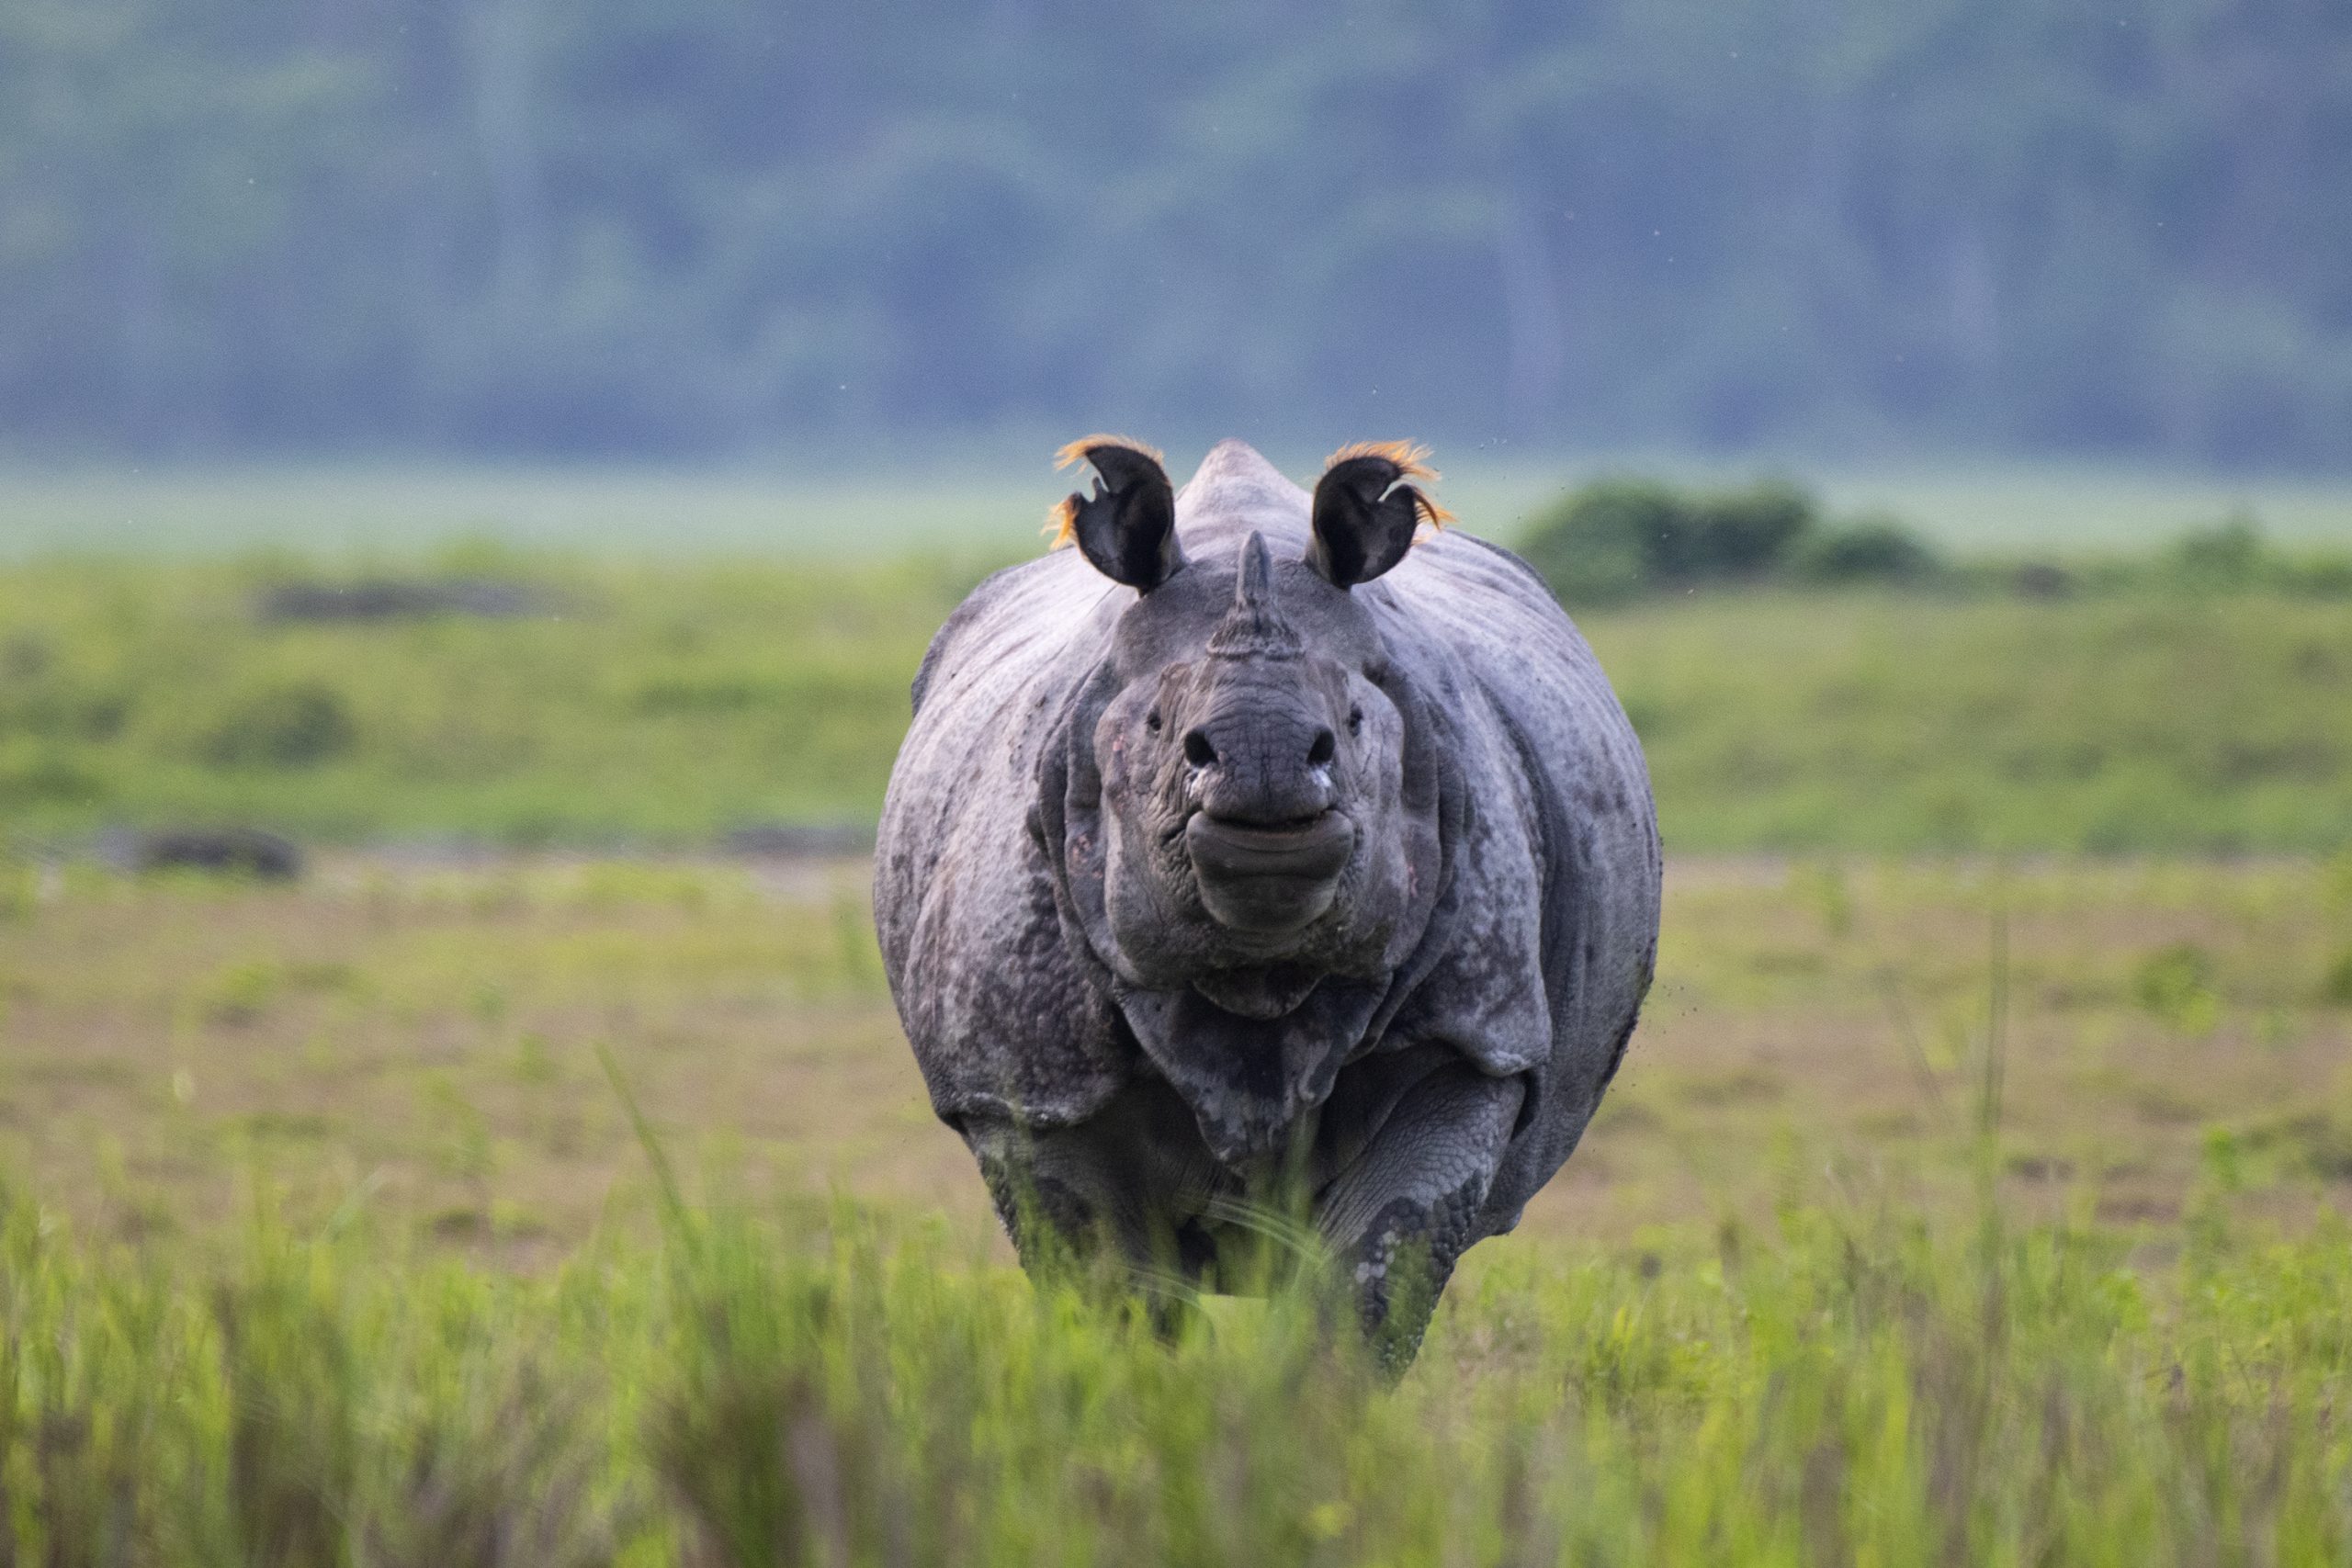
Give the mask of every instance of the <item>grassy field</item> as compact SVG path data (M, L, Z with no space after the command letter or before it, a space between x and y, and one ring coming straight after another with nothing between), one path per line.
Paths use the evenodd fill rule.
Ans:
M523 615L318 622L269 618L269 594L290 584L365 581L284 559L174 567L58 560L0 570L0 821L32 838L73 839L113 823L244 819L332 841L455 836L508 844L703 844L748 822L872 821L906 716L906 687L930 634L984 568L979 560L806 569L761 561L605 564L471 547L439 558L425 574L512 589ZM1724 592L1587 615L1582 621L1644 737L1671 849L2322 852L2352 840L2352 617L2341 598L2143 588L2046 601L1997 593Z
M1511 1236L1473 1253L1418 1368L1390 1394L1317 1331L1312 1292L1217 1308L1167 1346L1084 1284L1035 1292L1012 1272L961 1145L932 1120L879 985L856 862L428 862L340 856L300 888L22 869L0 897L0 1529L26 1562L2312 1562L2351 1551L2352 1234L2352 863L2030 864L1677 859L1649 1021L1584 1147ZM675 1210L599 1055L608 1055L684 1186Z
M933 1122L888 1004L866 921L863 862L655 863L548 859L447 866L347 857L298 888L122 877L92 869L18 874L0 896L0 1159L86 1234L130 1238L202 1229L254 1170L266 1172L292 1219L311 1223L361 1201L426 1238L533 1263L582 1242L643 1171L596 1052L609 1048L680 1160L728 1163L753 1188L921 1208L985 1231L984 1199L960 1142ZM1576 1161L1528 1212L1530 1235L1636 1239L1647 1226L1732 1217L1755 1225L1820 1177L1940 1208L1974 1178L1988 1037L2002 1043L1998 1122L2007 1198L2052 1216L2079 1202L2105 1220L2173 1222L2213 1161L2227 1156L2249 1206L2289 1223L2352 1183L2352 863L2059 864L1674 860L1658 978L1637 1046Z
M390 1254L361 1225L308 1241L265 1223L206 1257L93 1254L11 1205L0 1238L0 1434L15 1537L25 1562L165 1564L1261 1564L2324 1563L2352 1551L2343 1404L2352 1353L2341 1310L2352 1267L2340 1224L2306 1241L2250 1245L2212 1213L2162 1261L2134 1263L2129 1242L2067 1224L1937 1227L1800 1208L1757 1235L1729 1230L1652 1250L1519 1256L1464 1282L1415 1373L1388 1393L1318 1332L1311 1294L1193 1323L1170 1344L1079 1286L1038 1291L937 1236L900 1237L849 1213L822 1225L680 1217L660 1244L605 1243L547 1277L515 1279Z
M1650 754L1670 853L1658 982L1631 1056L1579 1152L1508 1237L1466 1260L1416 1369L1390 1391L1329 1334L1310 1258L1267 1303L1214 1302L1163 1338L1097 1280L1034 1287L1014 1270L966 1150L932 1115L881 982L860 859L715 855L733 827L872 820L923 642L986 565L948 501L926 523L842 491L823 564L779 564L761 490L597 487L560 502L517 480L549 509L431 547L473 491L320 535L332 490L183 491L175 541L130 513L70 541L187 555L133 563L17 532L0 563L0 1565L948 1564L2307 1563L2352 1559L2352 615L2341 597L2085 578L2075 594L1745 592L1655 601L1584 618ZM255 821L314 846L299 884L124 874L90 852L113 825ZM506 615L305 620L282 593L376 577L486 590ZM303 549L220 558L227 537ZM614 532L578 533L593 499Z

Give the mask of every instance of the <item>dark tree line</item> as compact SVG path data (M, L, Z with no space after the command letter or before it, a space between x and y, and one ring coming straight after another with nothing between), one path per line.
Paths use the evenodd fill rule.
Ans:
M2125 451L2208 461L2329 465L2352 461L2352 8L2336 0L1498 0L1468 5L875 0L854 7L744 0L10 0L0 7L0 440L21 448L718 451L996 430L1134 425L1170 440L1236 431L1302 442L1370 434L1532 443L1955 446Z

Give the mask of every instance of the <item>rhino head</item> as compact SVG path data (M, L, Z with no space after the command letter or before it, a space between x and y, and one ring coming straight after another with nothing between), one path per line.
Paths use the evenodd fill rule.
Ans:
M1306 506L1306 543L1272 516L1284 548L1255 531L1195 562L1178 545L1174 493L1154 454L1098 437L1075 448L1100 476L1091 496L1073 495L1058 511L1065 533L1097 570L1139 592L1120 615L1107 658L1080 701L1065 746L1070 822L1069 890L1096 951L1128 985L1159 992L1193 991L1231 1015L1280 1019L1333 976L1372 982L1396 965L1425 923L1437 876L1429 727L1419 701L1392 664L1372 610L1356 592L1402 560L1419 524L1444 516L1409 480L1429 474L1408 447L1352 448L1333 459ZM1254 500L1307 502L1246 447L1236 450L1269 481Z

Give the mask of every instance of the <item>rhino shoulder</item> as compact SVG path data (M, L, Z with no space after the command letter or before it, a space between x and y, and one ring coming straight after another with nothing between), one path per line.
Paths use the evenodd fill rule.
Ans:
M1465 535L1449 535L1420 548L1396 571L1387 638L1430 695L1466 805L1448 861L1448 893L1418 962L1426 966L1398 1026L1451 1042L1489 1072L1533 1071L1540 1086L1559 1073L1577 1081L1606 1073L1591 1057L1612 1055L1646 985L1655 950L1659 876L1654 807L1639 744L1588 644L1532 572L1510 552Z
M1102 583L1069 571L1066 558L1047 558L997 573L976 589L934 637L914 684L915 715L886 800L876 850L875 905L885 964L904 1028L940 1115L954 1125L975 1114L1012 1115L1044 1126L1084 1119L1125 1083L1133 1049L1084 956L1069 951L1049 868L1030 830L1039 757L1071 684L1096 661Z
M982 580L959 604L931 638L910 688L912 710L921 713L937 671L954 663L957 646L976 626L984 630L1008 599L1018 597L1024 580L1035 576L1034 560L1001 568Z
M1005 855L969 841L941 859L917 898L908 942L892 976L901 1018L938 1116L959 1129L972 1116L1002 1117L1038 1126L1066 1125L1088 1119L1110 1100L1131 1076L1135 1048L1117 1010L1067 942L1048 868L1034 850Z

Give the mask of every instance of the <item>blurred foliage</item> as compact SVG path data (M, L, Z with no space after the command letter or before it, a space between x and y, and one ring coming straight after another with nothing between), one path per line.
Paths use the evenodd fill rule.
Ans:
M1799 577L1824 583L1922 582L1939 574L1944 565L1937 551L1915 532L1890 518L1871 516L1826 530L1817 530L1799 540L1792 563Z
M1826 518L1810 492L1783 479L1765 479L1729 489L1692 488L1649 478L1621 476L1599 479L1567 493L1531 521L1513 543L1572 611L1615 606L1645 596L1707 586L1778 582L1834 587L1881 585L1936 589L1950 593L2062 598L2079 592L2144 592L2152 589L2198 597L2260 591L2316 599L2352 599L2352 551L2312 546L2280 547L2266 538L2256 519L2244 511L2188 532L2157 551L2051 559L1948 558L1925 537L1893 516L1875 513L1845 520Z
M613 564L503 555L442 563L447 571L506 584L537 609L290 622L273 611L289 584L337 581L292 558L201 567L54 561L0 570L0 819L32 836L85 833L107 823L255 822L309 838L471 837L510 843L704 842L750 823L873 820L908 714L907 687L930 636L978 576L977 565ZM1963 563L1912 583L1910 556L1872 524L1831 529L1776 487L1697 503L1668 535L1678 586L1756 570L1760 538L1788 559L1747 589L1608 604L1578 616L1644 739L1669 844L1678 849L2329 850L2352 841L2352 728L2345 723L2352 621L2327 561L2231 543L2221 576L2204 542L2144 558L2068 563L2058 595L2017 593L2018 567ZM1634 484L1606 489L1603 520L1673 513L1679 492ZM1901 581L1888 588L1827 588L1860 572L1848 551ZM1618 532L1640 571L1645 536Z
M548 607L534 615L434 614L292 622L275 613L288 581L313 579L287 561L175 568L62 563L0 573L0 623L12 626L19 658L0 660L0 818L47 829L114 822L263 820L309 836L462 835L514 842L634 838L695 841L746 821L871 818L908 712L907 688L928 637L978 577L977 569L931 565L807 571L784 564L605 567L543 558L503 563L507 576L546 586Z
M2334 1005L2352 1006L2352 947L2347 947L2330 966L2321 987L2322 998Z
M1578 618L1643 739L1670 849L1824 848L1882 850L2329 851L2352 841L2352 728L2344 722L2352 624L2343 601L2256 590L2223 595L2150 590L2049 600L1962 594L1767 592L1674 599Z
M2324 546L2281 547L2267 539L2252 515L2240 513L2188 532L2152 554L2092 556L2066 561L1984 559L1960 564L1949 581L1973 591L2017 592L2028 596L2064 597L2076 593L2154 592L2188 599L2268 592L2312 601L2352 600L2352 551Z
M2134 995L2142 1007L2180 1032L2197 1036L2211 1033L2220 1016L2221 998L2215 987L2212 955L2193 942L2173 943L2150 955L2137 969L2133 982Z
M1247 431L1296 445L1393 434L1538 444L1914 444L2163 452L2192 461L2352 462L2352 204L2323 197L2352 186L2352 10L2312 0L1929 0L1904 6L1613 0L1583 6L1383 0L1327 12L1243 5L885 4L817 13L757 0L661 6L399 0L17 0L0 14L0 424L16 446L711 451L790 441L801 451L1009 425L1148 430L1165 442Z
M199 750L205 761L224 767L253 766L283 769L311 767L351 750L356 737L343 696L333 687L316 681L297 681L269 686L232 700L200 742Z
M1691 491L1648 479L1602 479L1574 492L1530 525L1518 543L1521 552L1570 606L1606 604L1650 593L1714 582L1753 581L1775 575L1837 584L1920 581L1938 573L1942 564L1927 542L1892 519L1873 518L1845 526L1824 524L1813 496L1785 480L1764 480L1736 490Z

